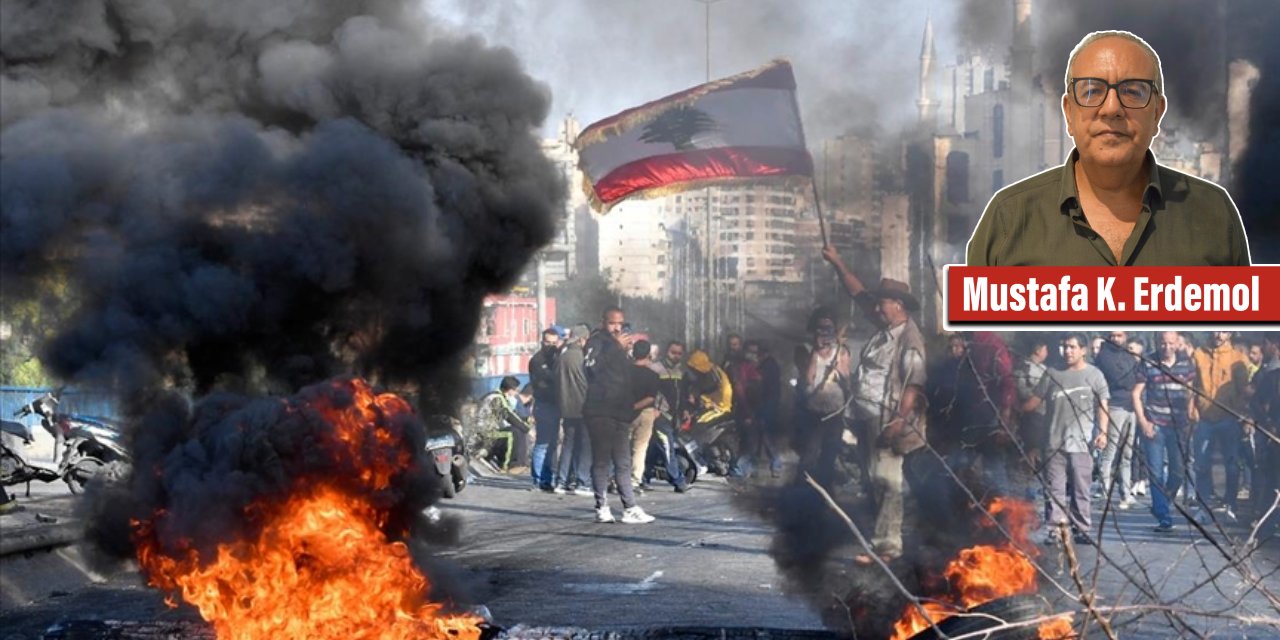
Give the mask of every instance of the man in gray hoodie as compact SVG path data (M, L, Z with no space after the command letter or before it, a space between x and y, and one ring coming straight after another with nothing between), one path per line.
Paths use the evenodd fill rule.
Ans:
M584 346L590 334L590 329L585 323L573 326L568 340L556 364L556 376L559 382L559 396L563 433L563 441L556 478L560 484L553 490L557 493L572 493L576 495L592 496L591 481L592 451L582 412L588 386L585 369Z

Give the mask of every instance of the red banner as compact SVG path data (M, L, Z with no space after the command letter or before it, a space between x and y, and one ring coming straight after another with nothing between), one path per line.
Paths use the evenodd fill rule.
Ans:
M1157 327L1195 325L1257 329L1264 325L1280 325L1280 265L1257 265L1250 267L969 267L949 264L946 269L944 298L947 326L965 330L979 325L1003 328L1040 328L1065 325L1111 327L1136 324Z

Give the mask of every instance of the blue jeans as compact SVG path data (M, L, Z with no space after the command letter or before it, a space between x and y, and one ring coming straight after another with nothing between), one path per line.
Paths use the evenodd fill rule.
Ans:
M664 436L661 440L665 445L666 468L669 482L674 486L679 487L684 484L684 477L680 470L675 451L675 430L671 419L659 415L654 424L654 430L660 433Z
M1172 525L1171 505L1183 481L1185 454L1176 428L1156 426L1155 438L1151 438L1141 435L1141 441L1151 482L1152 492L1152 513L1160 525Z
M1195 430L1194 449L1196 458L1195 467L1195 480L1197 497L1202 505L1212 508L1211 499L1213 495L1213 454L1215 449L1221 451L1225 470L1225 492L1222 497L1224 503L1234 510L1237 505L1237 496L1239 480L1238 456L1242 431L1239 422L1232 418L1216 421L1200 421Z
M535 443L532 453L530 466L533 484L544 489L552 489L556 482L556 464L560 435L560 411L558 405L540 401L535 403L533 412L536 428Z

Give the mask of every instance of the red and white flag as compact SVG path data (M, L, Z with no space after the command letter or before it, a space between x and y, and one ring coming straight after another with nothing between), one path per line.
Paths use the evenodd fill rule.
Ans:
M780 60L743 74L707 83L620 113L585 127L575 142L585 180L584 189L597 210L606 210L628 196L652 197L678 191L739 181L775 177L813 176L812 161L806 149L796 95L796 85L790 62Z

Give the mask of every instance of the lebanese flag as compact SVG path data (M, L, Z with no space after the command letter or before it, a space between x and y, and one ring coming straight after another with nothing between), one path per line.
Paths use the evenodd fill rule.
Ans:
M584 177L584 190L597 210L605 211L628 196L653 197L690 189L763 178L813 176L813 165L805 144L796 95L796 85L790 62L779 60L749 72L704 84L623 112L590 125L580 133L575 143Z

